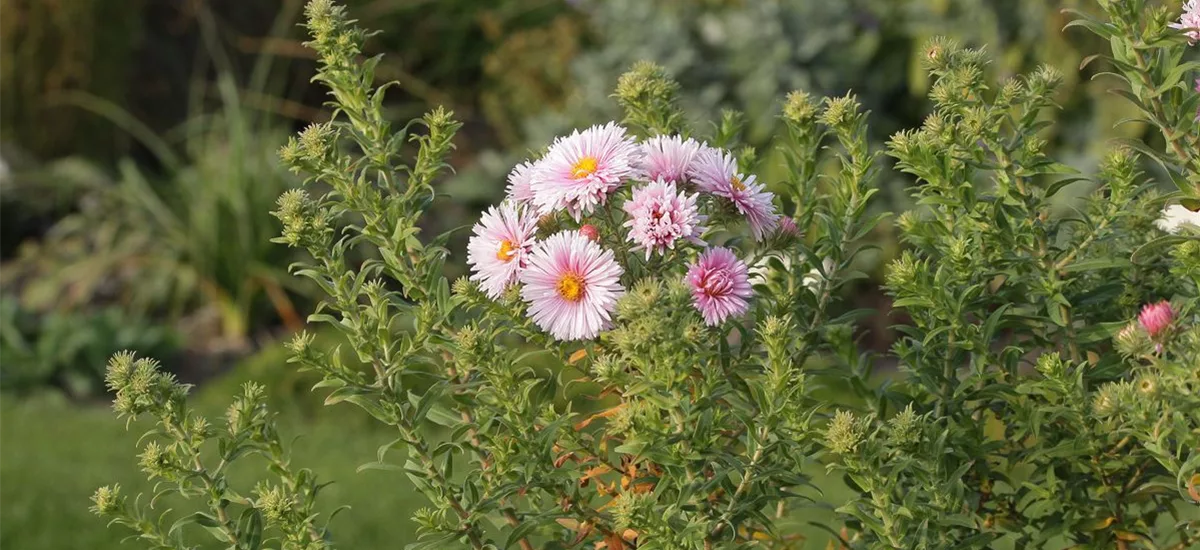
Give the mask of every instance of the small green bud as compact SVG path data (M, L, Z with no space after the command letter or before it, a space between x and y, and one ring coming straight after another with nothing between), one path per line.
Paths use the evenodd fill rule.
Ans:
M1146 372L1139 376L1135 383L1135 387L1138 393L1145 397L1153 398L1158 396L1161 390L1161 383L1158 375L1151 372Z
M857 122L860 105L855 96L848 94L839 98L826 98L823 111L819 117L819 121L824 125L836 128L846 128Z
M115 484L111 486L103 486L97 489L91 499L94 505L89 509L98 516L111 516L123 510L125 505L125 499L120 493L121 489L119 484Z
M683 328L683 339L686 341L697 341L704 336L705 330L704 326L699 322L693 321L686 324Z
M1114 337L1115 348L1123 355L1127 357L1137 357L1145 355L1149 353L1153 350L1154 345L1149 336L1135 321L1120 330Z
M791 324L789 319L771 315L763 321L761 330L764 340L770 341L788 337L791 328Z
M456 296L463 297L469 296L477 292L477 284L473 282L466 276L461 276L455 280L451 286L452 294Z
M268 524L278 525L288 520L293 513L295 503L294 499L287 495L281 487L270 485L264 482L259 484L255 490L256 497L255 508L262 512L264 518Z
M107 386L111 391L118 392L130 383L133 374L136 355L133 351L126 350L114 354L109 360L105 376Z
M827 342L836 347L840 348L853 345L853 336L854 332L853 325L845 323L840 323L836 324L828 324L823 327L824 336Z
M473 325L468 325L459 330L455 335L455 341L459 351L467 355L469 360L476 357L482 350L482 345L483 339L478 328Z
M1040 355L1035 368L1047 378L1056 381L1061 381L1065 374L1066 368L1057 352Z
M143 472L152 477L159 477L167 479L172 479L176 465L168 449L161 446L155 441L150 441L145 447L139 457L139 464Z
M955 40L942 36L938 36L929 40L923 48L924 52L922 62L928 69L939 70L945 70L949 65L955 54L961 50L960 45Z
M827 428L826 435L826 443L829 449L835 453L841 455L849 454L855 451L862 440L865 432L865 427L850 411L842 410L836 413Z
M596 380L602 383L615 384L625 377L625 367L617 358L609 354L603 354L598 356L592 361L591 370Z
M1023 97L1024 89L1024 84L1020 79L1012 78L1005 82L998 93L994 102L995 106L1002 109L1006 109L1012 106L1018 102L1019 98Z
M893 289L899 290L913 287L917 282L923 266L910 251L904 251L902 255L891 263L885 275L885 279L887 286Z
M303 154L308 156L314 162L320 162L325 160L333 149L333 142L336 136L336 129L329 123L314 123L303 129L299 135L299 147Z
M1171 254L1174 261L1170 268L1172 275L1182 279L1190 279L1195 281L1200 285L1200 240L1193 239L1180 243L1172 249Z
M888 441L892 446L901 448L915 445L921 441L923 427L921 418L914 411L911 402L905 409L888 421L889 427Z
M644 108L669 104L675 101L679 85L671 77L663 67L649 61L639 61L628 71L619 78L615 93L618 100L626 105L638 106Z
M904 234L912 233L914 230L921 222L920 216L918 212L914 210L910 210L904 212L897 217L897 225Z
M1054 94L1063 81L1063 74L1056 68L1047 64L1042 64L1028 79L1028 91L1032 100L1043 99Z
M803 91L797 90L791 92L787 95L783 109L783 116L786 121L802 126L810 124L816 119L818 106L811 95Z
M315 339L315 335L303 329L292 337L284 346L296 357L303 358L308 356L311 350L311 346Z

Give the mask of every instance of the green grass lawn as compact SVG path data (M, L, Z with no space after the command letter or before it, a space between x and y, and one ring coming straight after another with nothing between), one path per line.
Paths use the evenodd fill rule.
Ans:
M6 397L0 405L0 548L30 550L137 548L137 543L119 544L127 532L118 526L107 530L104 520L88 512L89 498L98 486L118 481L130 496L150 487L135 464L136 440L146 426L138 424L129 430L106 407L80 407L52 398L21 400ZM401 474L371 470L355 473L357 465L373 460L378 446L388 440L387 435L364 427L363 422L344 423L330 416L307 420L284 416L281 428L286 435L304 434L294 445L294 464L312 468L321 479L337 481L320 495L326 512L344 504L352 507L335 517L332 527L340 548L396 548L413 539L413 529L408 517L425 501ZM246 491L253 485L253 472L238 471L233 478ZM189 540L204 543L209 535L197 530Z

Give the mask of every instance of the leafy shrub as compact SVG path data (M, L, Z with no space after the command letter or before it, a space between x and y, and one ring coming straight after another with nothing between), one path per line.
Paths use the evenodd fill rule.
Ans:
M887 384L874 383L874 357L857 346L856 322L865 312L837 310L838 288L864 276L852 268L866 234L884 218L867 215L878 169L862 109L853 95L817 101L804 92L789 93L782 110L780 203L752 174L758 151L741 145L738 116L728 115L703 134L689 126L678 103L678 86L661 67L643 62L620 78L615 93L625 120L561 137L535 162L517 167L505 202L485 213L466 248L473 275L452 283L442 275L448 233L423 240L421 222L459 125L441 108L397 130L380 113L382 89L371 86L374 60L358 61L365 34L330 0L308 4L308 27L339 117L306 129L280 151L286 165L329 187L321 196L293 189L278 200L283 243L307 250L313 259L296 268L329 295L310 318L344 333L353 354L321 348L305 333L291 342L292 362L318 373L329 404L352 403L397 433L364 468L404 471L430 503L414 515L421 534L408 548L604 545L607 549L787 546L795 541L781 520L822 499L810 476L815 466L843 473L854 496L834 504L843 525L827 528L847 548L1045 548L1069 545L1186 548L1200 538L1196 517L1184 508L1200 501L1200 225L1187 205L1199 195L1195 93L1183 76L1198 66L1182 60L1188 38L1166 24L1174 14L1137 0L1101 1L1105 17L1074 22L1108 39L1125 94L1164 135L1165 153L1141 144L1113 148L1095 177L1083 176L1049 157L1041 131L1061 74L1049 67L995 84L984 52L935 39L924 50L935 109L920 128L895 133L886 152L919 181L912 191L917 207L896 220L910 248L888 268L887 288L912 320L891 354L906 376ZM270 536L283 548L321 548L333 544L312 509L316 482L289 468L268 416L243 412L262 405L261 391L250 388L229 413L229 430L217 430L187 411L184 388L158 372L152 361L121 354L108 367L120 415L153 415L161 427L141 455L147 473L207 502L212 511L180 520L205 526L230 547L258 547ZM149 519L150 510L102 488L94 506L161 547L182 546L184 532ZM267 455L275 477L250 496L226 486L219 474L246 452ZM1138 168L1139 150L1158 161L1180 191L1160 196ZM1057 213L1050 202L1064 186L1083 179L1096 187L1070 214ZM845 386L852 394L830 402L815 390ZM355 249L372 250L369 262L347 262ZM418 146L411 164L401 160L406 141Z
M272 318L298 325L291 296L303 291L284 270L292 255L267 241L276 229L267 211L279 194L297 182L274 161L273 150L284 142L282 127L270 118L247 110L232 80L222 80L223 109L209 116L199 116L184 129L186 138L180 150L157 138L149 143L166 169L161 176L146 171L128 160L121 163L116 181L90 179L78 183L79 210L59 220L41 241L27 243L12 270L5 274L7 286L20 288L22 303L31 310L82 309L91 304L117 304L143 315L176 320L187 314L200 321L190 336L242 346L253 328ZM37 188L45 183L34 177L28 184Z
M162 357L172 357L179 344L178 335L168 329L129 315L119 308L110 308L91 314L65 314L54 312L44 315L22 310L17 300L6 297L0 304L0 386L8 392L25 393L57 386L75 397L93 397L102 392L104 371L100 366L106 358L121 350L131 350Z

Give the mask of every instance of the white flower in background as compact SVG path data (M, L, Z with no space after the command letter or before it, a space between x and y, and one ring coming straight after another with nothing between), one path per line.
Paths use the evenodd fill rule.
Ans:
M790 271L793 265L790 257L780 252L770 252L760 259L750 269L750 284L755 285L766 284L772 270L770 264L772 258L777 260L783 265L785 270ZM819 294L825 277L821 275L821 271L815 268L802 278L802 284L815 294ZM823 262L824 273L829 273L834 267L833 259L827 258ZM799 259L802 263L806 258L801 254Z
M1200 230L1200 212L1193 212L1181 205L1170 205L1163 209L1161 218L1155 221L1155 225L1164 232L1175 234L1179 232L1181 226L1190 226L1194 230Z

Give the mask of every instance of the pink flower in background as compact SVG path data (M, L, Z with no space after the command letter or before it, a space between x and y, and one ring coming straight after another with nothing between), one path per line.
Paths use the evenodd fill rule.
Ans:
M1174 318L1174 313L1169 303L1165 300L1154 304L1149 304L1144 306L1138 318L1138 320L1143 329L1153 338L1157 336L1170 326Z
M638 165L641 179L652 181L659 179L665 181L682 185L688 179L688 171L693 159L703 146L692 138L685 139L678 135L666 136L660 135L649 138L641 144L642 158Z
M529 314L537 325L559 340L592 339L609 326L617 300L625 292L618 281L624 270L614 259L612 251L603 249L578 231L564 231L554 235L537 245L528 259L528 267L521 272L522 297L529 305Z
M747 220L756 240L761 241L777 228L779 220L773 201L774 194L766 191L753 175L738 174L736 161L731 154L718 149L704 147L696 156L690 173L700 190L729 200Z
M507 178L507 197L515 202L523 204L532 204L533 195L532 184L532 179L538 164L526 161L515 166Z
M694 306L702 315L707 325L716 326L730 317L744 314L748 308L748 300L753 294L748 278L748 269L745 263L738 259L730 249L718 247L710 249L702 254L696 263L690 266L685 279L692 292Z
M508 286L516 282L520 271L526 266L527 257L536 241L537 217L525 207L506 201L498 207L493 207L486 211L473 229L473 234L468 243L468 262L472 271L471 280L478 281L486 294L493 299L498 298Z
M557 138L543 159L539 162L531 183L534 204L542 215L565 209L576 221L606 202L608 195L619 187L623 181L636 175L635 166L640 157L638 146L627 134L624 128L611 122L604 126L594 126L582 132L577 130L569 136Z
M699 226L707 218L698 212L696 204L697 194L688 195L684 192L677 192L675 183L658 179L633 191L631 199L622 206L630 218L623 224L630 229L628 240L636 244L634 250L644 249L647 261L654 251L664 255L667 249L674 249L677 240L684 239L701 246L705 244L699 237L706 228Z
M705 145L695 154L687 175L695 184L698 190L707 193L715 193L717 190L728 186L730 181L738 176L736 161L733 156L720 149L710 147Z
M1189 43L1193 45L1200 40L1200 0L1188 0L1183 6L1183 12L1178 23L1173 23L1168 26L1177 29L1184 30L1189 39Z

